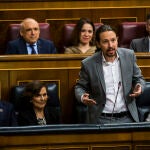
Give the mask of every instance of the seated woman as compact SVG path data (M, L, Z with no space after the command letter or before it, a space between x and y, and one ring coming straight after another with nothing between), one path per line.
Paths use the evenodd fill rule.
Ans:
M95 28L94 24L88 19L86 18L81 18L77 23L74 29L71 39L72 46L66 48L64 53L69 54L90 54L95 53L96 48L94 40Z
M58 110L54 107L50 106L49 107L47 102L48 100L47 89L46 85L42 82L38 81L34 81L29 83L28 83L25 88L23 96L23 103L21 104L25 104L26 103L28 105L23 105L27 107L27 108L19 112L18 117L18 124L22 126L29 125L42 125L55 124L59 124L60 122L60 114Z

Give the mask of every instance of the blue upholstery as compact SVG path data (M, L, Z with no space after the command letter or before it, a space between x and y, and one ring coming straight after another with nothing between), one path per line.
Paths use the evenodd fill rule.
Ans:
M139 113L140 121L145 121L145 120L147 116L150 112L150 82L146 82L145 90L144 91L136 100Z
M17 113L20 109L25 109L29 106L27 105L29 104L25 103L24 102L22 99L24 89L24 85L18 85L20 86L16 85L18 86L14 86L11 91L10 103L11 102L12 102ZM48 98L47 104L50 106L58 107L58 109L60 109L60 105L58 93L58 85L55 83L48 83L47 85L47 89L49 100Z

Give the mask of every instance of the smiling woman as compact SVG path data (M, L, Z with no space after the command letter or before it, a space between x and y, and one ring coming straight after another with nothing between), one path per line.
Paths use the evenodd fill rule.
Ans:
M56 124L60 123L60 119L58 111L53 107L49 106L47 102L48 100L47 87L43 82L39 81L33 81L29 83L28 83L25 88L24 90L23 97L23 104L27 105L25 109L20 111L18 117L18 121L19 125L43 125L52 124Z
M96 48L94 40L95 34L95 27L93 23L90 19L86 18L80 18L80 19L75 26L75 27L72 33L71 42L70 41L71 45L71 46L66 48L65 51L66 54L83 54L87 53L91 54L95 52Z

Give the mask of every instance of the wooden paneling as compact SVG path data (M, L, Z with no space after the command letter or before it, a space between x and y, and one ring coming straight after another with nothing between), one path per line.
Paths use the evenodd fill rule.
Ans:
M11 88L15 85L32 80L40 80L50 82L57 82L59 86L60 104L61 102L62 112L63 122L66 123L74 123L75 102L74 93L74 85L75 85L77 80L78 80L79 71L80 71L81 60L85 58L90 55L82 55L74 54L70 55L62 54L52 54L50 55L39 55L35 56L29 55L6 55L0 56L0 94L2 99L5 100L9 100L9 96ZM142 71L142 73L147 81L150 81L150 54L148 53L137 53L137 61Z
M9 74L7 70L2 70L4 69L1 70L0 68L0 99L3 100L8 100L9 85L9 78L8 74Z
M108 145L110 146L106 145L104 146L92 146L92 150L111 150L109 149L114 150L130 150L131 149L131 145Z
M125 21L131 21L135 20L134 17L138 21L145 21L146 15L146 14L150 12L150 4L148 0L141 0L143 1L135 0L119 0L115 1L111 0L107 0L107 2L102 0L100 1L93 1L88 0L82 1L69 0L65 1L60 0L62 1L57 0L56 2L52 1L42 2L8 2L10 3L4 2L0 2L0 54L4 54L6 49L7 40L7 28L10 23L18 23L22 20L27 17L31 17L36 19L39 22L47 22L51 24L51 30L53 38L52 38L57 48L59 48L59 42L63 37L61 34L63 25L66 23L74 23L78 19L81 17L86 17L90 18L94 22L98 22L102 21L111 25L115 25L116 28L120 22ZM58 49L59 53L61 50ZM115 18L117 19L112 19Z
M15 136L17 135L9 136L5 135L4 137L0 136L1 143L0 144L0 148L3 148L3 150L7 150L10 146L12 149L19 148L21 149L19 150L28 149L40 149L59 150L130 150L132 137L130 133L126 133L120 132L114 134L110 133L89 133L91 134L85 133L75 133L73 130L72 133L57 133L59 134L52 133L39 135L35 135L29 134L31 135L27 135Z
M49 125L44 127L40 126L35 126L8 128L0 128L0 149L7 150L28 150L26 149L35 150L149 150L150 134L150 125L147 123L138 123L134 124L113 124L101 125L95 124L91 125L87 124L69 125Z

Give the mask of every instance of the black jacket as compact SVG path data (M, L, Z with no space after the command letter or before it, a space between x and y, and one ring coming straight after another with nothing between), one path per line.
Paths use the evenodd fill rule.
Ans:
M18 124L21 126L38 125L38 123L35 112L34 112L33 108L31 108L27 110L20 111L18 115ZM60 111L58 107L55 107L45 106L44 113L47 125L52 124L59 124L60 122Z

